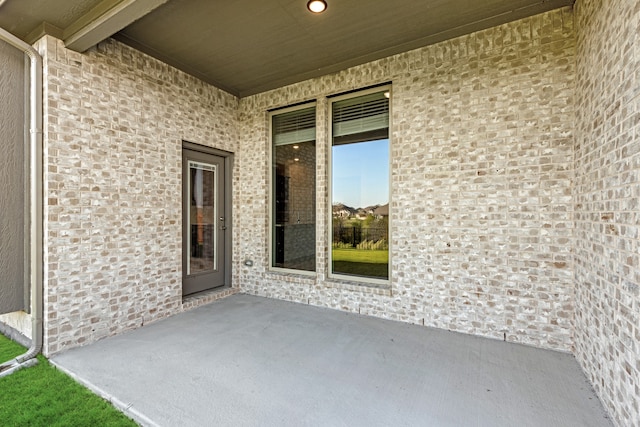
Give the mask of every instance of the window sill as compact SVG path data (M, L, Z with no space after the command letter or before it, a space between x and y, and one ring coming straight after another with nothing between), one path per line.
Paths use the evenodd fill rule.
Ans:
M330 277L324 281L323 285L327 287L347 290L355 292L369 293L379 295L391 296L392 294L391 282L374 281L376 282L361 280L350 280L346 278L338 277Z
M265 272L270 276L276 276L281 278L284 280L290 279L292 278L304 280L315 281L317 276L317 273L313 271L296 270L288 269L270 268Z
M392 289L390 281L367 281L366 279L358 280L351 280L347 277L334 276L321 281L319 280L316 272L312 272L281 269L268 269L266 272L270 279L275 279L287 282L294 282L306 284L310 286L315 285L321 287L339 289L356 292L388 296L392 296Z

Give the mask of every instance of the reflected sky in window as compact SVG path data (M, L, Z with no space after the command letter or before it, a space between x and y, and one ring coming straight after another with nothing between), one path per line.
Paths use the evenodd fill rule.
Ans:
M333 204L341 203L354 208L365 207L375 205L383 205L389 203L389 139L332 146L332 192Z

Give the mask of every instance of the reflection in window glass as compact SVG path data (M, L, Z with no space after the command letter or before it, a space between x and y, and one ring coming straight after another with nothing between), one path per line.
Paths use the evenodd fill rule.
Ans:
M389 276L389 222L389 89L382 89L374 93L338 100L332 103L332 222L333 230L332 237L331 270L333 274L356 276L386 280Z
M316 245L315 220L316 157L315 142L315 107L301 109L277 114L272 116L272 230L272 267L311 271L315 271L315 249Z
M215 208L216 166L200 162L189 161L190 178L189 185L190 190L189 221L190 234L189 238L190 246L187 267L187 275L192 275L217 269L215 249L216 233L216 213Z

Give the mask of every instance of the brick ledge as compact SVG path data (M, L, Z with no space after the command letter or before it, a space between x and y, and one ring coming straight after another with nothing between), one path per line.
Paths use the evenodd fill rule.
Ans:
M185 297L182 301L182 307L183 311L187 311L195 308L232 295L239 293L240 288L230 288L214 289Z

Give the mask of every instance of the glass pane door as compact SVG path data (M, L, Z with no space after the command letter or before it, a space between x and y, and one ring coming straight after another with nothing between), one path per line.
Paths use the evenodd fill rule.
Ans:
M217 181L218 177L217 165L189 160L189 193L190 197L188 217L188 245L187 275L197 275L218 270L216 245L217 223Z
M182 195L183 202L182 269L182 291L185 296L222 286L229 282L227 266L229 261L226 251L227 240L225 236L227 229L225 218L226 207L225 200L225 158L216 155L183 148Z

